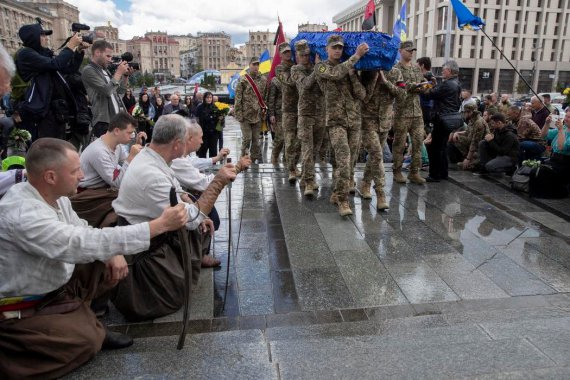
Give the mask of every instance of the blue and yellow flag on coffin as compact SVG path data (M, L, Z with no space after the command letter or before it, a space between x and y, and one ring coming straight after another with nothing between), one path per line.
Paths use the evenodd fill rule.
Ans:
M480 27L486 25L484 21L479 17L472 14L469 10L461 1L457 0L451 0L451 4L457 16L458 24L459 29L463 30L465 27L472 30L478 30L482 28Z
M236 87L240 77L240 75L239 73L235 73L231 78L229 83L227 87L230 99L234 99L235 97L235 93Z
M271 61L270 57L269 50L266 49L260 56L259 58L260 62L259 72L262 74L268 73L271 69ZM248 68L244 68L240 73L240 77L246 74Z
M401 9L398 17L394 25L393 30L393 38L398 40L399 42L403 42L407 40L407 34L406 15L407 11L406 2L404 2Z

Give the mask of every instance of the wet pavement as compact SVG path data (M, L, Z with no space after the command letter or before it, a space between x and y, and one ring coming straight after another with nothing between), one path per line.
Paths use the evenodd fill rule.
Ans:
M215 237L214 254L224 262L220 271L205 270L193 295L189 336L184 351L175 350L182 312L149 322L128 325L115 309L105 319L115 330L128 333L136 339L132 349L104 353L70 377L85 378L213 378L299 379L336 378L496 377L513 378L568 378L570 373L565 367L570 355L570 296L570 200L535 200L508 191L502 178L483 179L461 171L450 172L451 180L423 186L394 184L389 164L386 175L386 189L389 211L377 212L375 198L366 201L356 195L349 200L355 215L343 219L329 202L333 175L330 165L317 165L318 194L312 198L304 198L298 184L290 185L284 168L262 163L239 175L231 189L223 192L216 205L223 222ZM237 124L229 118L224 145L230 147L235 161L241 139ZM268 162L272 141L263 139L264 162ZM224 304L228 251L230 256L228 288ZM356 169L357 183L362 177L362 163Z

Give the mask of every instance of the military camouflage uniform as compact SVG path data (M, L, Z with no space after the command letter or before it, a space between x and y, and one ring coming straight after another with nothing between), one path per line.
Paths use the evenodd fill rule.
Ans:
M335 157L333 164L334 191L339 202L347 200L349 190L352 186L352 180L353 162L356 162L360 140L361 127L360 102L366 95L366 91L355 74L350 72L354 65L360 58L353 56L344 62L337 65L328 60L315 65L316 78L324 95L326 111L325 124L329 135L331 146Z
M261 160L261 152L258 137L260 132L263 113L253 89L244 75L239 81L236 87L235 96L235 106L234 111L236 119L240 122L240 126L242 133L242 138L241 155L245 155L250 150L252 160ZM268 78L258 73L254 75L250 74L260 93L264 95Z
M393 169L394 173L400 173L402 168L406 137L409 132L412 144L412 159L410 167L410 174L418 174L421 167L421 149L423 142L425 132L424 131L423 117L419 98L419 94L422 90L417 88L416 84L425 81L418 66L412 64L408 66L398 62L395 66L401 73L406 86L406 93L401 100L395 101L394 110L394 139L392 147L393 157Z
M291 69L294 63L291 61L287 62L283 62L275 68L276 78L280 81L282 92L282 123L285 139L285 145L286 163L290 172L296 170L296 166L300 151L300 143L297 137L297 115L298 93L295 82L291 77Z
M268 107L269 116L275 117L275 124L272 125L272 129L275 135L273 142L272 157L272 162L278 162L279 158L284 146L284 136L282 126L282 97L281 84L277 78L273 78L271 82L269 96L267 105Z
M314 182L314 158L315 154L319 154L325 131L324 118L324 101L322 92L316 80L313 63L306 66L302 65L296 65L292 67L291 76L296 83L299 95L298 108L298 137L301 143L302 179L305 183Z
M387 139L388 133L392 126L393 118L393 104L395 99L397 100L405 96L405 89L396 86L396 82L403 82L401 73L396 67L389 71L384 71L386 82L382 82L377 73L375 79L366 84L366 97L363 102L362 113L362 139L363 145L368 153L364 174L363 181L370 183L373 181L377 189L382 189L385 184L385 177L383 157L383 147Z
M470 162L471 166L474 167L479 163L478 152L478 148L479 144L484 138L486 134L490 133L488 126L478 111L474 111L469 120L466 134L468 139L464 142L468 147L467 152L465 156Z

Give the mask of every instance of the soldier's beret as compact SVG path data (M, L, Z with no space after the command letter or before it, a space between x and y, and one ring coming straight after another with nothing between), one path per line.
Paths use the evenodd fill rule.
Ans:
M417 50L414 46L412 41L405 41L400 43L400 49L404 49L410 51Z
M306 55L310 54L310 48L308 44L308 41L304 39L300 40L295 43L295 49L298 54L302 55Z
M332 35L328 37L327 42L327 47L330 46L343 46L344 48L344 41L341 35Z
M251 58L249 63L252 64L259 64L260 62L259 58L257 57L253 57Z
M288 42L284 42L280 44L279 43L278 49L280 54L285 53L287 51L291 51L291 48L289 43Z
M477 110L477 106L476 103L468 103L463 106L463 111L466 112L473 112Z

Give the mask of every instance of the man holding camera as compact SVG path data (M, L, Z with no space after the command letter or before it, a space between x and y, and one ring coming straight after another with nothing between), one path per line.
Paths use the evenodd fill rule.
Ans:
M113 46L105 40L99 40L94 42L91 49L92 53L92 61L82 70L82 80L88 94L92 107L93 121L93 135L98 138L105 133L108 129L111 118L118 113L126 110L121 98L126 91L128 83L128 77L134 71L125 60L121 62L117 65L116 72L112 75L107 69L112 60Z
M81 36L76 33L69 39L59 54L55 57L52 50L48 48L48 37L54 31L43 29L41 23L21 26L18 33L24 47L17 52L15 60L18 74L25 81L29 81L29 85L25 95L25 99L20 103L21 114L23 118L24 126L32 135L32 140L42 137L66 138L66 127L70 117L75 117L76 107L72 91L62 75L72 72L78 69L83 57Z

